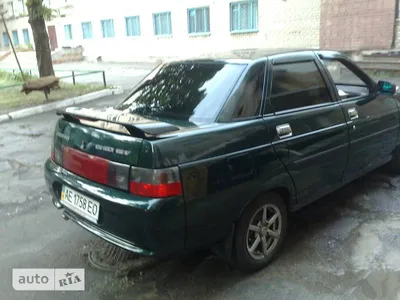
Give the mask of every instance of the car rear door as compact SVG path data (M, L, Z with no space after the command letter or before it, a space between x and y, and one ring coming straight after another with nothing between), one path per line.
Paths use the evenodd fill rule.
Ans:
M264 119L269 131L273 133L273 145L276 152L286 167L296 186L298 206L304 205L311 202L335 189L341 183L347 160L349 142L346 122L341 106L335 100L332 87L327 84L327 75L322 71L322 66L314 53L310 51L288 55L288 54L271 57L269 64L269 91L264 112Z
M379 94L375 83L372 79L353 63L343 57L321 54L319 55L326 69L333 86L337 86L335 93L344 112L349 129L350 146L349 153L349 159L345 174L344 181L350 181L383 164L390 160L396 145L399 133L399 115L396 100L393 96L386 94Z

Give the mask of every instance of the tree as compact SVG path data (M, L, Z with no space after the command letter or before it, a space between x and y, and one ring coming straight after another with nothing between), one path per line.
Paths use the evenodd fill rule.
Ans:
M43 4L43 0L28 0L26 4L28 11L29 19L28 21L31 26L33 35L36 53L37 63L38 64L39 76L42 77L54 75L54 71L53 67L50 47L49 42L49 38L46 29L45 21L49 21L52 17L52 9L48 8Z

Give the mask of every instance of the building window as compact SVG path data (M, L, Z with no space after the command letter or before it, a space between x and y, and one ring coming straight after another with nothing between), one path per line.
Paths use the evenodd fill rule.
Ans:
M108 38L115 37L114 26L114 24L113 19L109 19L105 20L101 20L101 22L102 34L103 38Z
M93 37L92 34L92 23L90 22L82 22L82 31L83 39L91 39Z
M66 40L71 40L73 39L72 30L72 25L70 24L66 24L68 25L64 25L65 37Z
M127 17L125 18L126 28L126 35L129 36L140 36L140 20L139 16L133 16L131 17Z
M256 31L258 28L258 1L254 0L253 1L249 1L235 2L231 3L230 10L230 22L231 22L230 26L231 32L237 32Z
M8 12L10 17L16 16L15 15L14 6L13 2L8 2Z
M188 30L189 34L204 33L209 33L210 31L210 12L209 7L201 7L203 8L198 8L188 9Z
M154 30L155 35L172 35L171 15L171 12L166 12L162 13L159 13L153 14Z
M19 39L18 32L17 30L13 30L12 33L13 42L15 46L19 46Z
M400 0L397 0L396 3L396 19L399 19L400 15Z
M18 0L19 2L19 3L21 10L22 14L25 14L26 12L24 0Z
M3 32L3 37L4 45L5 47L9 47L10 45L9 39L7 33L5 32Z
M30 45L30 40L29 33L28 29L23 29L22 33L23 31L24 44L26 45Z

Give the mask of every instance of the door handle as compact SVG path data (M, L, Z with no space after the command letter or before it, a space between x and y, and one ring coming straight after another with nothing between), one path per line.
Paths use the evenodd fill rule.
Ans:
M276 126L276 130L279 137L281 139L287 138L292 136L292 130L290 124L284 124Z
M352 120L358 119L358 113L356 109L357 108L349 108L348 111L349 118Z

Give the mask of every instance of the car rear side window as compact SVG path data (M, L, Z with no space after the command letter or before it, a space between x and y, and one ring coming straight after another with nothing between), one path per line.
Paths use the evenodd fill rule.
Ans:
M182 121L188 121L196 124L203 123L212 122L220 111L233 87L246 66L245 64L236 64L224 62L211 61L209 62L179 62L164 64L160 66L150 73L137 88L133 91L128 99L115 108L148 117Z
M291 63L274 65L273 70L272 84L270 101L275 111L281 111L295 109L320 104L327 103L332 101L327 87L317 66L313 60L308 62Z
M265 61L261 62L258 62L249 69L241 82L233 92L228 101L226 107L225 107L221 116L220 121L225 121L243 119L260 115L263 92L265 72Z

